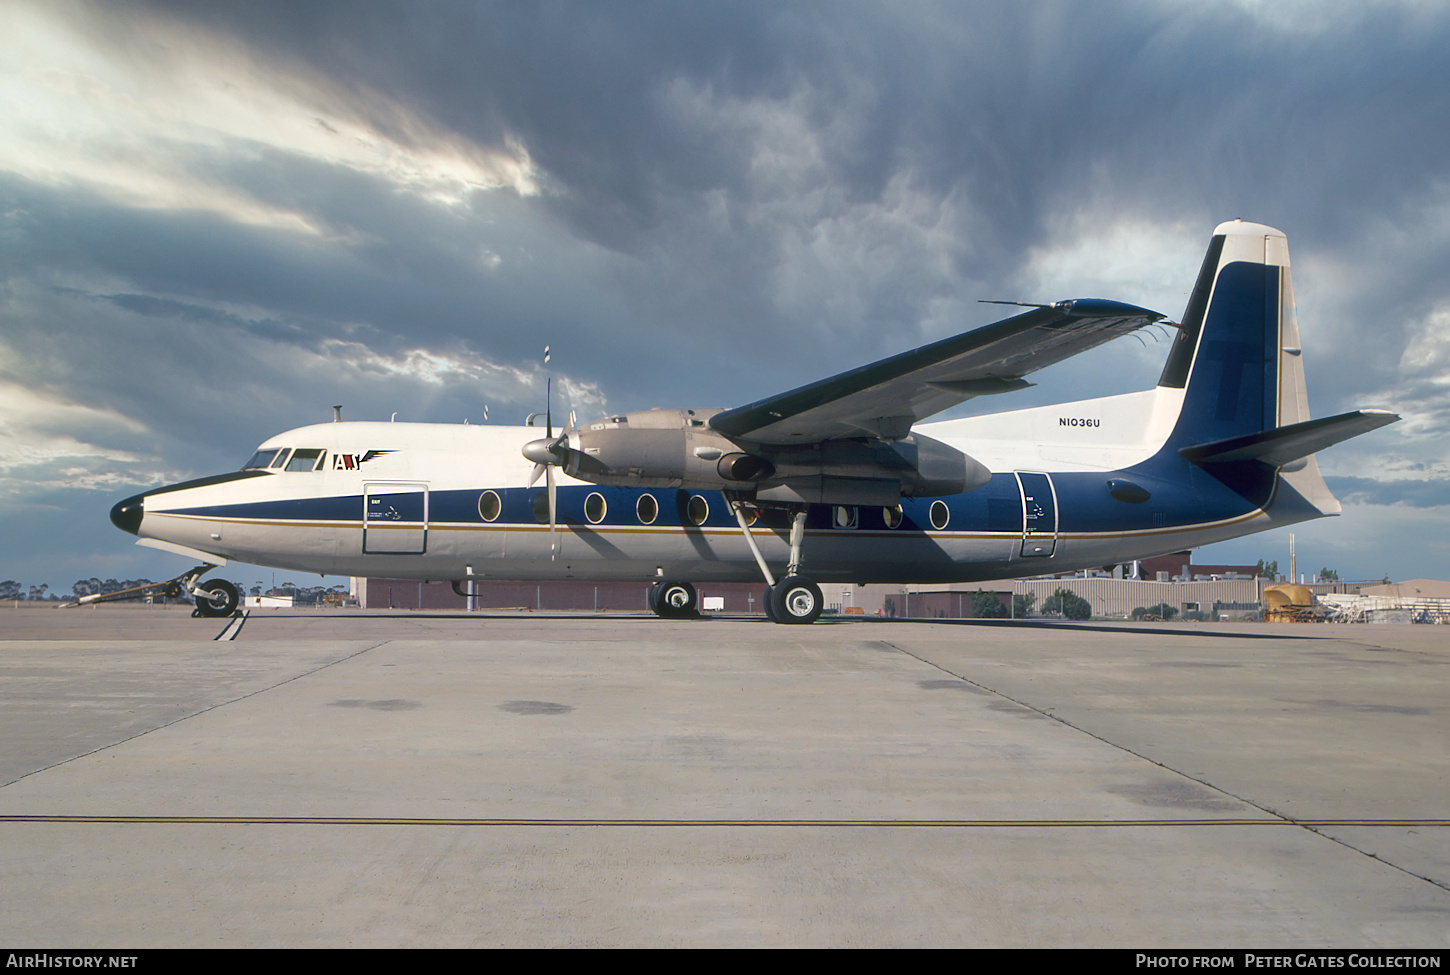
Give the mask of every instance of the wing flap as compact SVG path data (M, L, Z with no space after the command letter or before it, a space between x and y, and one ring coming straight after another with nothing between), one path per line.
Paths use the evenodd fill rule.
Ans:
M713 416L709 425L729 438L764 443L806 443L848 437L871 436L889 440L904 438L913 423L973 397L1010 391L1032 385L1021 377L1095 347L1165 317L1148 309L1101 299L1078 299L1040 308Z

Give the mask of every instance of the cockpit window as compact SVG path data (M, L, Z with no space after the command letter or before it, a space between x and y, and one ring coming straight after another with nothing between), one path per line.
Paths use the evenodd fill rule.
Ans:
M287 464L285 469L290 472L305 471L312 471L318 468L325 453L323 449L298 449L293 451L292 457Z
M282 448L277 451L277 456L268 467L274 469L282 469L290 452L290 448Z
M277 449L265 449L263 450L258 450L249 461L244 464L241 470L264 469L268 467L279 452Z

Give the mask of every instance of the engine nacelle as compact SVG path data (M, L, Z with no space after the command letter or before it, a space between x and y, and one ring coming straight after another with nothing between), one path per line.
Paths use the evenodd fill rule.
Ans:
M903 477L902 493L907 496L920 497L948 496L974 490L988 483L992 475L986 467L972 457L949 445L914 432L908 437L891 445L890 449L901 457L910 475Z
M740 485L772 472L769 461L745 454L738 445L709 428L707 419L719 410L668 410L658 409L607 417L569 434L570 459L564 468L570 475L596 483L617 486L712 489Z
M726 438L709 427L709 418L719 410L656 410L609 416L570 433L566 472L580 479L612 486L758 491L759 500L785 503L892 504L902 496L940 496L968 492L986 483L992 475L983 465L954 447L916 433L890 444L877 440L835 440L805 445L758 444Z

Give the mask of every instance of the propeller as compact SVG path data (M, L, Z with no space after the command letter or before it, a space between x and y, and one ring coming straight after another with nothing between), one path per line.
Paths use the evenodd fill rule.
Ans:
M546 427L546 438L528 442L522 448L522 455L535 464L527 486L532 487L542 474L546 480L549 525L551 540L551 558L557 558L558 547L557 530L557 488L553 468L563 466L568 461L570 449L567 445L569 433L574 423L574 416L571 411L569 428L564 429L556 439L552 432L551 401L551 389L552 381L550 377L547 388ZM549 358L549 347L545 347L545 363Z

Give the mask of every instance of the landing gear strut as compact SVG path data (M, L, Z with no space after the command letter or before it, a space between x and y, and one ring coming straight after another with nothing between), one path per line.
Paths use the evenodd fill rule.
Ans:
M789 538L790 544L790 559L785 578L777 582L770 571L754 539L744 512L744 502L731 498L732 509L769 588L764 595L763 604L767 617L778 624L812 623L821 616L824 606L820 587L809 579L799 574L802 563L802 545L808 509L803 507L793 511Z

